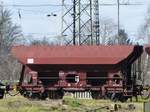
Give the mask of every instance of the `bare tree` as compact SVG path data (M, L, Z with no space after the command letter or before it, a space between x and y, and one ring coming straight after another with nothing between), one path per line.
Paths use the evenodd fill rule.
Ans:
M147 14L143 23L140 27L139 30L139 38L145 40L145 42L150 43L150 5L147 11Z
M49 43L47 39L46 38L45 36L44 38L40 39L33 39L33 37L30 41L30 45L49 45Z
M117 26L113 21L112 19L108 18L101 18L100 23L100 32L101 44L103 44L107 45L109 42L110 41L115 41L115 36L117 32Z
M100 32L101 44L107 45L120 44L131 44L130 39L128 37L127 32L126 34L125 29L120 29L119 32L119 36L117 33L117 26L113 21L112 19L106 18L102 18L100 24Z
M60 45L61 44L60 39L62 37L58 36L55 36L57 37L47 37L35 38L31 37L33 38L28 39L29 43L29 45Z
M3 6L0 6L0 47L2 50L5 46L5 50L10 48L15 42L19 40L21 36L21 32L20 27L12 23L11 19L11 15L10 11L3 8Z
M119 31L118 40L118 44L123 45L127 45L132 44L132 41L131 43L129 37L128 39L128 34L126 33L124 29L120 29Z
M11 20L11 14L9 10L4 9L4 7L2 6L0 6L0 80L10 80L16 77L17 72L16 70L20 67L18 67L19 65L16 60L14 60L10 53L10 50L13 45L21 39L21 34L22 36L21 32L20 27L14 24L13 23Z

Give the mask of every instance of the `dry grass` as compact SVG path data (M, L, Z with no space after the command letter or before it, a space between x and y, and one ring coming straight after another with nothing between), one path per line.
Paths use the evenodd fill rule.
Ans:
M71 98L67 96L62 100L58 100L54 101L55 100L37 101L32 101L25 98L21 96L18 96L12 97L9 96L1 100L0 101L0 112L111 112L109 111L114 109L113 108L114 104L119 104L121 107L122 108L118 111L116 112L143 112L143 103L141 102L135 103L137 102L130 103L132 102L122 103L118 102L114 103L109 100L101 100L83 99L77 99ZM99 109L96 111L92 111L92 110L99 108L104 106L108 106L109 108L109 110L105 109ZM128 109L128 105L130 104L134 104L135 108L136 109L130 110Z

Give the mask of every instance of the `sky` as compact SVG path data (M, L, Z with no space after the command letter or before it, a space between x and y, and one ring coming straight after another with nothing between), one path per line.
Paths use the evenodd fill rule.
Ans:
M38 7L17 7L13 5L31 5L48 4L52 4L61 5L61 1L63 0L0 0L7 9L11 10L13 22L21 26L22 30L24 35L31 35L34 37L54 36L60 35L61 33L61 7L48 6ZM131 38L135 39L137 36L137 32L140 26L143 22L144 18L145 18L148 6L150 4L150 0L120 0L121 3L126 3L128 2L132 4L133 3L139 3L144 5L140 5L120 6L120 20L121 28L124 28L130 37ZM100 6L100 17L105 17L113 19L115 23L116 22L117 24L117 6ZM118 1L116 0L99 0L99 3L115 3ZM47 17L47 14L51 14L52 13L57 14L57 16L55 17L53 16ZM21 16L21 20L19 17L19 12Z

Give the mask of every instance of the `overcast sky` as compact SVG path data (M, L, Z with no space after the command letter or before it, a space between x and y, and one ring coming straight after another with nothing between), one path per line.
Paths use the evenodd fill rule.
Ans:
M50 36L60 35L61 29L61 7L54 7L50 6L40 7L14 7L11 5L30 5L49 4L61 4L61 0L2 0L5 7L6 7L11 10L12 14L13 21L18 24L21 25L23 32L26 35L30 34L34 36L35 37L40 35L40 37L45 36L47 36L52 35ZM145 5L140 5L132 6L134 5L128 6L119 6L121 7L120 12L120 23L122 28L125 28L130 37L136 37L138 28L139 28L143 21L145 17L148 6L150 4L150 0L120 0L121 3L126 3L124 2L130 1L130 3L141 3ZM112 18L117 24L117 7L115 6L100 6L100 17L105 17ZM117 0L99 0L100 3L116 3ZM46 14L56 13L57 15L57 17L47 17ZM19 11L20 11L21 17L21 19L19 19L18 12Z

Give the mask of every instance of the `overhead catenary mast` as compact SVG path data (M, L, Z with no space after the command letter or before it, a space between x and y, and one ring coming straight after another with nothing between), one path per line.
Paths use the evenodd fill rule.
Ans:
M120 26L120 0L117 0L117 4L118 16L118 38L119 38Z
M92 0L63 0L62 9L63 9L62 22L62 36L67 36L66 45L78 45L87 44L91 44L93 43L92 34L92 27L93 29L92 22Z
M117 4L100 4L98 0L62 0L62 30L61 34L65 41L65 45L80 45L84 44L91 45L95 44L97 45L101 44L100 40L100 28L99 9L99 5L104 6L118 6L118 37L119 39L120 21L120 5L142 5L140 4L130 4L129 1L128 1L124 3L120 3L120 2L121 1L117 0Z
M98 0L94 0L93 7L93 13L94 11L93 16L94 16L93 19L93 36L95 37L95 41L96 45L99 45L100 43L100 30L99 17L99 1Z

